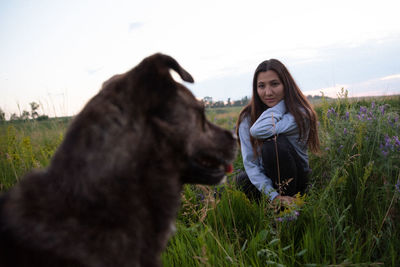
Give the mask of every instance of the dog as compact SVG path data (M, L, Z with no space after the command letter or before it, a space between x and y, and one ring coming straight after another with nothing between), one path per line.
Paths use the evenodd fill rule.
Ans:
M185 86L172 78L170 70L176 71L185 82L194 82L192 76L171 57L158 53L146 58L130 71L113 77L104 83L99 93L92 98L72 121L61 144L55 153L47 169L30 172L11 189L0 196L0 266L82 267L125 266L161 266L161 253L165 248L180 206L180 199L183 183L197 183L211 185L218 184L231 169L236 153L236 138L232 133L207 121L203 106Z

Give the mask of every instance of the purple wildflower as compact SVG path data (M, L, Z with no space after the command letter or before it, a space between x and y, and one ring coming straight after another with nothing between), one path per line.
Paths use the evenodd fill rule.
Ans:
M197 199L201 200L202 202L205 198L204 195L202 193L198 193L197 195Z
M348 120L349 118L349 114L348 110L345 114L345 119Z
M368 112L368 114L372 119L374 117L373 113L371 112L372 111Z
M360 113L367 113L367 111L368 111L366 107L362 106L360 106Z
M399 136L393 136L393 138L395 146L399 147L400 149L400 141L398 137Z
M392 117L388 118L388 122L393 128L397 122L399 118L398 114L396 117Z
M382 115L384 115L385 111L385 105L383 105L379 107L380 110Z
M374 109L375 108L375 104L374 100L371 104L371 108Z
M399 136L393 136L392 138L387 135L385 135L384 139L384 143L381 143L380 146L381 151L384 156L386 157L390 151L394 151L397 149L399 152L400 150L400 141L398 137Z
M292 214L292 215L287 218L289 219L287 220L292 221L297 219L299 215L299 211L295 210Z
M293 221L297 219L300 213L298 213L300 212L296 210L292 211L294 210L290 211L289 213L285 213L280 217L275 218L275 220L280 222L287 221Z
M397 181L396 185L395 186L395 187L398 193L399 192L400 194L400 177Z
M282 217L279 217L275 219L280 222L287 221L292 221L297 219L297 216L286 216Z
M329 109L328 109L327 113L327 117L330 118L332 116L337 116L337 114L334 108L333 107Z
M385 147L390 147L391 145L391 138L387 135L385 135Z
M385 147L381 142L380 147L381 151L384 151L385 149Z
M345 127L343 132L345 136L347 133L347 128L346 129Z
M360 105L360 109L357 116L359 120L365 120L363 119L370 121L374 119L375 119L375 117L372 111L369 111L367 107L361 106ZM373 106L374 109L375 105L375 103Z

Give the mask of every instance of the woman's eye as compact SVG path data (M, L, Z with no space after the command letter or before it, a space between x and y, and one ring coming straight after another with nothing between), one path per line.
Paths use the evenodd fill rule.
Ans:
M272 85L271 86L275 87L279 86L279 83L278 82L274 82L270 84Z

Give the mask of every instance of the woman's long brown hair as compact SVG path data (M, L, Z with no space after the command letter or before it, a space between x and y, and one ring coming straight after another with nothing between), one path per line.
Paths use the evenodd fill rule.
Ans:
M261 100L257 92L257 80L259 72L265 72L269 70L275 71L283 84L284 88L284 98L286 110L294 116L297 125L299 129L299 136L300 140L305 140L307 137L307 144L311 152L315 153L319 152L320 145L317 126L317 115L309 102L299 88L291 75L285 66L279 61L279 60L272 59L261 62L255 71L253 78L252 91L252 97L250 103L244 107L239 116L236 126L236 132L239 136L239 126L240 124L246 116L250 115L250 124L251 126L268 107ZM257 155L257 147L262 143L250 135L250 138L254 153L254 155ZM308 131L308 138L306 135Z

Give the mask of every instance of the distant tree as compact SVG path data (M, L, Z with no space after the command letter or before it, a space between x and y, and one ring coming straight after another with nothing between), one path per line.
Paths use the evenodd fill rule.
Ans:
M245 97L243 97L241 101L242 101L242 105L244 106L248 104L249 103L249 99L246 95Z
M204 103L205 107L209 107L212 106L213 102L213 98L208 96L207 96L203 98L202 101Z
M223 101L216 101L218 102L214 102L212 105L213 108L218 108L226 106L225 105Z
M32 119L36 119L39 115L37 111L38 107L39 109L39 104L35 102L31 102L30 104L31 108L31 114L30 114Z
M203 101L208 102L213 102L213 98L208 96L207 96L203 98Z
M227 104L228 107L232 106L231 99L232 98L228 98L227 103Z
M240 100L237 100L233 101L233 106L242 106L242 101Z
M21 120L28 120L30 116L30 113L28 111L24 110L23 111L20 117Z
M48 120L49 118L49 116L45 115L41 115L36 118L37 121Z
M4 111L0 108L0 122L5 121L5 115Z
M10 121L13 121L21 119L20 118L16 113L12 113L10 117Z

